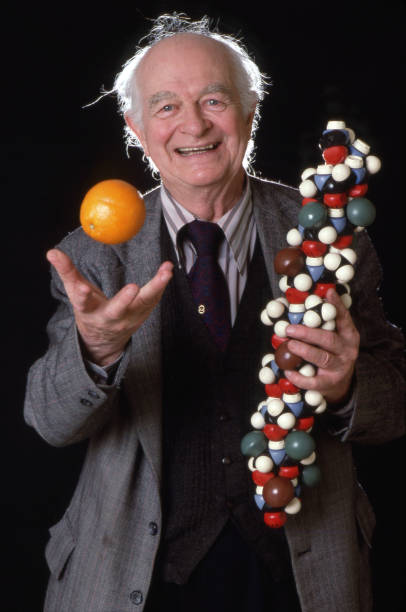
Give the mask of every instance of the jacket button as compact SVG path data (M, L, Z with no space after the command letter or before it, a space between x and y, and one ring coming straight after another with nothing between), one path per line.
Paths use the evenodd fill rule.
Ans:
M89 407L93 406L93 403L89 400L86 398L81 398L80 401L81 404Z
M157 523L154 522L150 522L149 525L149 531L151 535L155 536L158 532L158 527Z
M100 396L99 395L96 391L92 390L89 390L88 393L89 396L95 398L95 399L99 399Z
M225 465L230 465L232 462L231 458L227 456L226 456L222 458L222 464Z
M140 605L143 601L143 595L141 591L139 590L135 590L130 593L130 601L135 605Z

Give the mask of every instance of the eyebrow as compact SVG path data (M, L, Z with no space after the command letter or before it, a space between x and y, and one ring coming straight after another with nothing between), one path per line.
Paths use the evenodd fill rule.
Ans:
M161 91L152 95L149 99L149 108L153 108L154 106L158 104L162 101L168 99L172 99L177 97L175 93L170 91Z
M164 90L154 93L149 99L149 108L151 109L164 100L173 99L178 98L177 94L169 90ZM214 93L223 93L228 96L231 96L231 92L230 88L219 82L209 84L200 91L199 96L200 97L207 94Z

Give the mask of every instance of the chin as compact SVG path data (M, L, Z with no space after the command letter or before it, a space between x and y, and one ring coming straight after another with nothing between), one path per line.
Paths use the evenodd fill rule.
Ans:
M236 169L229 167L223 168L216 165L212 167L190 169L190 171L184 174L185 180L192 184L201 185L208 184L206 185L231 182L240 175L242 166Z
M200 186L215 184L226 180L226 176L224 174L216 172L196 171L187 174L184 178L184 182L191 185Z

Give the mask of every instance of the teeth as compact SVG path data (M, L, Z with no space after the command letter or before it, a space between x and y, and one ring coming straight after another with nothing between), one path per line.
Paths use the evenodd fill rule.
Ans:
M212 144L202 147L186 147L178 148L177 150L181 153L187 153L200 152L213 149L218 145L216 144Z

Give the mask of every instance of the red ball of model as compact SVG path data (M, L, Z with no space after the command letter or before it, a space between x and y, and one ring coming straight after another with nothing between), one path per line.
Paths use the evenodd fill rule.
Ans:
M272 472L267 473L263 473L257 470L256 470L250 475L252 475L252 479L257 486L264 486L270 479L275 477L275 474Z
M276 334L273 334L271 338L271 344L274 349L277 350L277 349L282 343L286 342L286 338L281 337Z
M265 390L266 394L270 397L279 398L283 395L283 390L279 387L278 383L274 383L272 384L266 384L265 386Z
M348 154L348 148L342 145L340 146L333 146L329 147L324 150L322 155L326 163L326 164L330 164L335 165L344 162L344 161Z
M281 389L282 389L283 393L290 394L296 394L299 392L299 388L291 382L286 378L280 378L278 384Z
M289 432L289 431L280 427L276 424L268 424L264 426L263 431L266 437L270 440L275 441L279 441L286 437Z
M318 241L305 240L302 245L302 249L305 254L310 257L321 257L326 253L327 249L327 245Z
M287 514L283 511L277 512L264 512L264 520L265 524L272 528L279 528L283 526L286 522L287 518Z
M285 294L286 298L290 304L299 304L304 303L308 296L309 296L309 292L305 291L301 291L293 287L291 287L286 290Z

